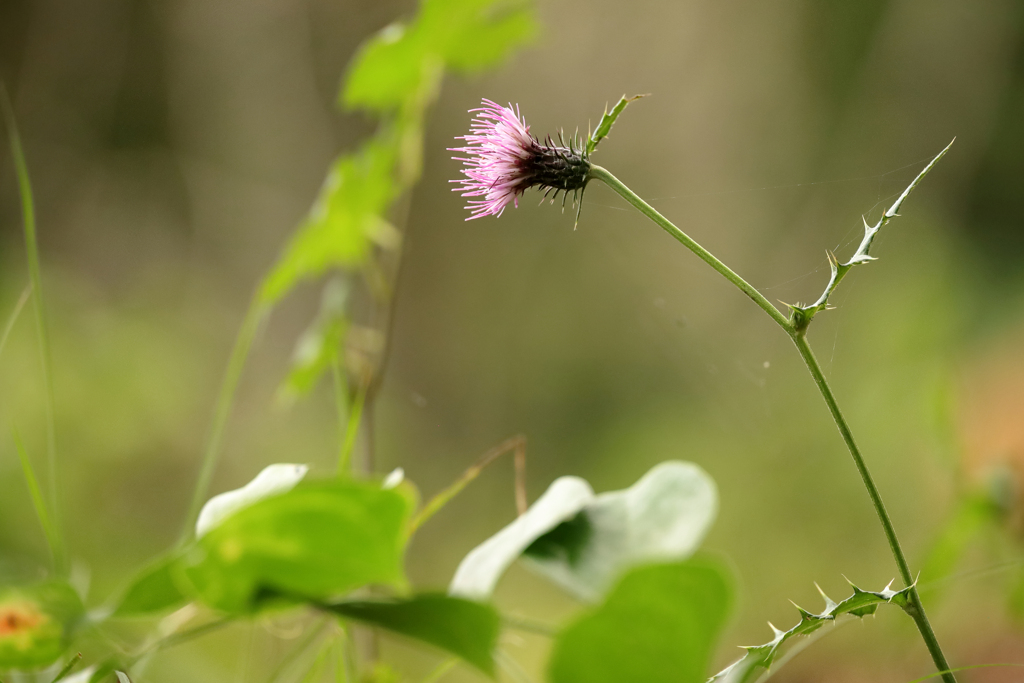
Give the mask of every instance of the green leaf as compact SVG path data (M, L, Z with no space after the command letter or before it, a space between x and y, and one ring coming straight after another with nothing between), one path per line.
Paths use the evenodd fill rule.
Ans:
M668 460L654 467L629 489L604 493L585 505L576 519L564 523L533 543L524 553L527 566L545 575L582 599L596 602L625 570L640 564L686 559L695 552L715 517L717 510L717 492L713 481L697 464Z
M531 544L566 520L574 518L584 505L595 498L589 483L580 478L566 476L555 480L547 490L527 511L513 522L470 552L461 562L449 587L449 594L479 600L489 599L501 577L508 568Z
M614 106L610 112L606 109L597 127L587 142L586 155L588 156L594 152L597 146L603 139L607 137L617 119L629 103L647 95L636 95L629 97L623 95L619 102Z
M646 683L703 683L713 648L730 609L732 589L724 573L717 565L705 560L693 560L682 563L654 565L637 568L628 573L611 592L604 603L566 628L557 639L549 666L549 677L552 683L621 683L625 681L642 681Z
M336 480L314 483L304 483L289 492L262 500L232 515L200 539L181 561L179 571L198 599L211 607L230 613L246 613L258 607L261 596L277 594L298 598L323 599L339 596L366 584L403 584L404 529L410 512L408 500L401 492L381 489L377 483Z
M177 587L173 574L175 564L179 559L179 554L170 554L156 560L145 568L132 580L112 615L119 617L141 616L170 610L185 604L188 600Z
M78 595L68 584L56 580L29 586L0 589L0 669L36 669L46 667L54 663L64 653L74 629L84 614L84 608Z
M406 599L389 601L348 601L327 605L326 609L345 617L384 628L435 646L460 657L489 675L494 676L493 652L496 646L500 628L499 616L491 606L439 594L423 594Z
M510 52L531 40L537 29L531 3L523 0L426 0L422 6L419 28L424 38L444 59L448 67L466 73L472 73L495 66L505 59Z
M363 108L380 112L396 110L419 98L425 90L431 90L440 70L446 67L471 74L500 63L511 51L529 41L537 30L531 4L523 0L424 0L417 18L410 24L396 22L386 27L364 44L355 58L340 96L340 103L347 108Z
M459 567L449 589L449 593L475 599L484 599L490 596L501 576L516 558L524 556L527 565L585 600L596 601L628 569L639 564L684 559L695 551L716 514L717 496L714 483L702 469L691 463L668 461L654 467L629 489L595 495L587 482L575 477L563 477L555 481L527 512L468 554Z
M260 294L261 302L273 305L300 281L319 276L332 267L359 267L366 261L373 240L393 235L394 229L384 220L383 215L398 192L394 179L397 157L397 142L393 134L374 137L357 153L340 157L335 163L309 215L264 281Z
M875 613L878 604L895 604L907 611L910 604L910 587L894 592L888 587L878 592L864 591L852 585L853 595L838 603L833 601L818 588L826 604L826 609L820 614L813 614L797 607L801 616L800 622L787 631L780 631L769 623L775 635L774 639L763 645L743 648L748 650L743 657L711 678L708 682L721 681L725 683L749 683L758 679L762 672L770 667L785 642L795 636L809 634L828 622L833 622L840 616L848 614L859 617Z
M339 96L340 103L347 108L364 108L377 111L386 111L401 107L412 94L421 90L425 69L424 61L431 58L429 47L423 40L420 31L398 21L386 27L362 45L351 66L345 84Z
M220 524L227 518L241 510L269 497L282 494L292 489L305 477L309 468L305 464L277 463L266 467L258 473L256 477L243 487L216 495L207 502L200 511L196 524L196 537L201 538Z
M309 393L316 385L323 374L330 370L334 362L340 354L349 325L345 312L345 306L349 291L344 281L340 279L333 279L326 284L322 297L320 312L311 326L299 339L293 354L291 369L279 392L282 397L287 400Z

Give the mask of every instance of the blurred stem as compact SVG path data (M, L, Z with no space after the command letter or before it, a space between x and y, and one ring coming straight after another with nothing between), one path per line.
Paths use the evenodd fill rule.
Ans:
M4 327L3 333L0 336L0 355L6 345L8 338L32 292L31 284L26 286L18 300Z
M604 168L592 164L590 177L603 182L731 282L768 314L793 340L830 411L832 416L853 459L881 523L904 585L910 588L910 604L906 610L916 623L935 664L945 683L957 683L938 643L918 594L909 566L879 492L854 440L850 429L806 339L806 328L799 329L753 287L639 197Z
M351 456L359 430L366 401L367 392L364 386L357 390L353 400L349 401L349 410L340 449L337 473L339 477L344 476L349 473L350 468ZM336 384L341 385L340 371L336 371ZM363 474L369 473L364 469Z
M36 513L44 532L49 548L52 559L56 565L57 558L61 555L60 539L56 537L38 482L33 470L29 456L16 430L13 430L13 440L23 468L23 473Z
M7 128L19 189L22 211L26 251L40 352L42 373L45 390L45 418L46 422L48 493L52 514L52 528L58 542L55 548L55 566L58 573L64 573L68 570L61 540L61 530L59 488L56 447L55 412L55 396L52 373L52 356L42 296L41 274L33 194L27 165L12 105L5 86L0 81L0 103Z
M232 409L239 381L250 350L261 323L269 309L257 293L253 297L236 339L222 383L216 406L214 418L193 496L181 535L179 545L186 543L192 535L195 522L208 495L212 477L221 454L224 430Z
M410 537L427 521L481 474L484 469L505 453L514 453L515 481L515 493L518 515L526 513L527 505L525 486L525 456L526 436L518 435L508 439L487 451L454 482L429 500L409 523L407 533Z

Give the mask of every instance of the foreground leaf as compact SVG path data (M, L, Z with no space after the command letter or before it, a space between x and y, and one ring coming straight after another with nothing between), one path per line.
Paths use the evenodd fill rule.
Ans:
M693 560L688 562L640 567L629 572L613 590L602 605L566 628L557 639L549 666L549 677L552 683L622 683L627 680L647 683L699 683L705 680L707 666L716 640L729 612L732 590L723 572L717 565L705 560Z
M566 520L572 519L594 496L592 489L586 481L577 477L561 477L555 481L541 497L520 517L470 552L461 562L449 587L451 595L481 600L489 598L500 578L508 568L531 544Z
M198 599L212 607L231 613L248 612L258 607L261 593L320 599L339 596L366 584L398 584L403 582L404 527L410 512L408 497L395 490L383 490L375 483L338 480L301 485L286 493L262 500L236 513L207 533L181 561L179 573Z
M31 586L0 589L0 670L11 669L23 669L28 670L46 667L57 661L67 647L71 634L84 614L84 608L78 595L67 583L51 581Z
M695 551L718 511L715 484L702 469L691 463L668 461L654 467L629 489L594 495L587 481L574 477L561 477L520 517L469 553L459 566L449 589L450 594L476 599L485 599L491 595L500 577L519 556L523 557L527 565L584 600L599 601L610 586L627 570L640 564L686 559Z
M219 494L210 499L201 510L196 523L196 537L201 538L225 519L240 510L266 498L291 490L308 473L308 466L301 464L279 463L270 465L261 470L254 479L241 488Z
M424 594L403 600L383 601L350 601L328 604L325 608L344 617L381 627L435 646L460 657L489 675L494 676L493 653L495 649L500 628L498 614L490 606L441 594Z
M184 605L189 600L177 587L173 575L175 565L179 558L178 554L171 554L157 559L146 567L134 578L125 591L113 613L116 617L132 617L167 611Z
M905 609L908 609L910 588L894 592L888 587L879 592L864 591L851 584L854 593L837 604L818 589L826 603L826 610L820 614L812 614L798 607L801 617L800 622L789 630L784 632L769 624L775 633L773 640L761 646L746 647L747 653L742 658L711 678L708 682L720 681L724 683L748 683L757 679L763 671L768 669L774 661L782 645L794 636L811 634L827 622L834 622L837 617L847 614L859 617L866 616L875 612L879 604L895 604Z
M639 564L686 559L695 552L718 512L715 482L696 464L677 461L668 461L655 466L629 489L604 493L585 505L577 517L561 525L533 543L524 553L528 567L540 572L584 600L597 601L624 571Z

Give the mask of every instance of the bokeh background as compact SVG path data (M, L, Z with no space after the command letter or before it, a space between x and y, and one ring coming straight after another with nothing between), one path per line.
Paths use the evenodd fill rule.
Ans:
M985 485L995 467L1010 473L1009 507L1016 505L1014 474L1024 471L1024 5L1012 0L821 0L633 2L542 0L537 6L543 29L535 42L500 69L473 80L447 79L428 127L424 177L412 197L391 362L376 413L377 471L401 466L426 495L446 485L487 448L515 433L527 434L530 497L563 473L584 476L600 491L626 487L657 462L674 457L700 463L720 485L721 512L704 546L726 558L737 576L738 601L716 663L770 637L766 619L786 628L797 618L789 600L817 610L816 582L838 599L850 580L877 590L897 574L874 513L821 399L786 337L745 297L602 186L589 189L578 230L570 213L529 201L500 217L466 223L462 200L448 190L459 168L446 150L481 97L519 103L535 133L589 127L623 93L652 93L628 109L596 158L775 301L813 301L827 282L826 248L844 258L861 238L861 214L873 221L929 159L956 136L955 146L876 243L877 262L851 273L810 333L916 567L920 566L964 493ZM53 350L65 519L78 575L96 604L118 587L138 564L174 542L186 510L224 366L252 289L308 209L332 158L372 131L372 120L337 111L333 102L347 63L366 36L416 8L412 0L1 0L0 71L14 102L35 187ZM275 398L299 333L315 315L321 288L311 284L285 301L262 332L244 376L214 490L237 487L270 462L307 462L323 473L333 468L338 428L329 385L289 407ZM1007 605L1023 556L1011 514L1003 528L987 526L931 600L935 628L956 665L1024 661L1024 628ZM46 552L8 433L16 427L40 463L45 448L41 382L32 315L27 310L13 329L0 365L0 573L26 577L45 564ZM831 632L776 674L777 681L908 681L931 671L911 621L892 609L875 617ZM410 552L409 572L418 586L444 587L462 555L515 516L511 463L497 463L422 530ZM299 634L293 623L269 622L235 628L163 654L146 670L143 681L262 681ZM16 185L6 139L0 143L0 312L8 316L28 282ZM581 607L526 570L513 569L497 593L503 609L555 623ZM408 680L418 680L439 659L388 640L384 649ZM538 680L548 644L540 637L515 635L504 646ZM964 673L968 681L1021 681L1020 668Z

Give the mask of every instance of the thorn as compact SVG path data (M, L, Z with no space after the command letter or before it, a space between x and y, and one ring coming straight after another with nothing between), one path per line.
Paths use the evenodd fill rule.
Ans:
M832 274L834 275L838 273L839 263L837 258L834 253L830 250L826 249L826 252Z
M828 596L824 592L819 585L815 582L814 584L819 593L825 601L826 606L825 613L830 613L839 605Z
M803 619L816 619L818 615L813 614L804 609L794 602L795 601L790 600L791 604L797 609Z
M574 224L574 231L577 229L582 209L583 200L585 193L586 186L585 184L580 192L575 221Z
M785 635L785 632L775 627L769 620L768 624L772 630L776 639L777 639Z

